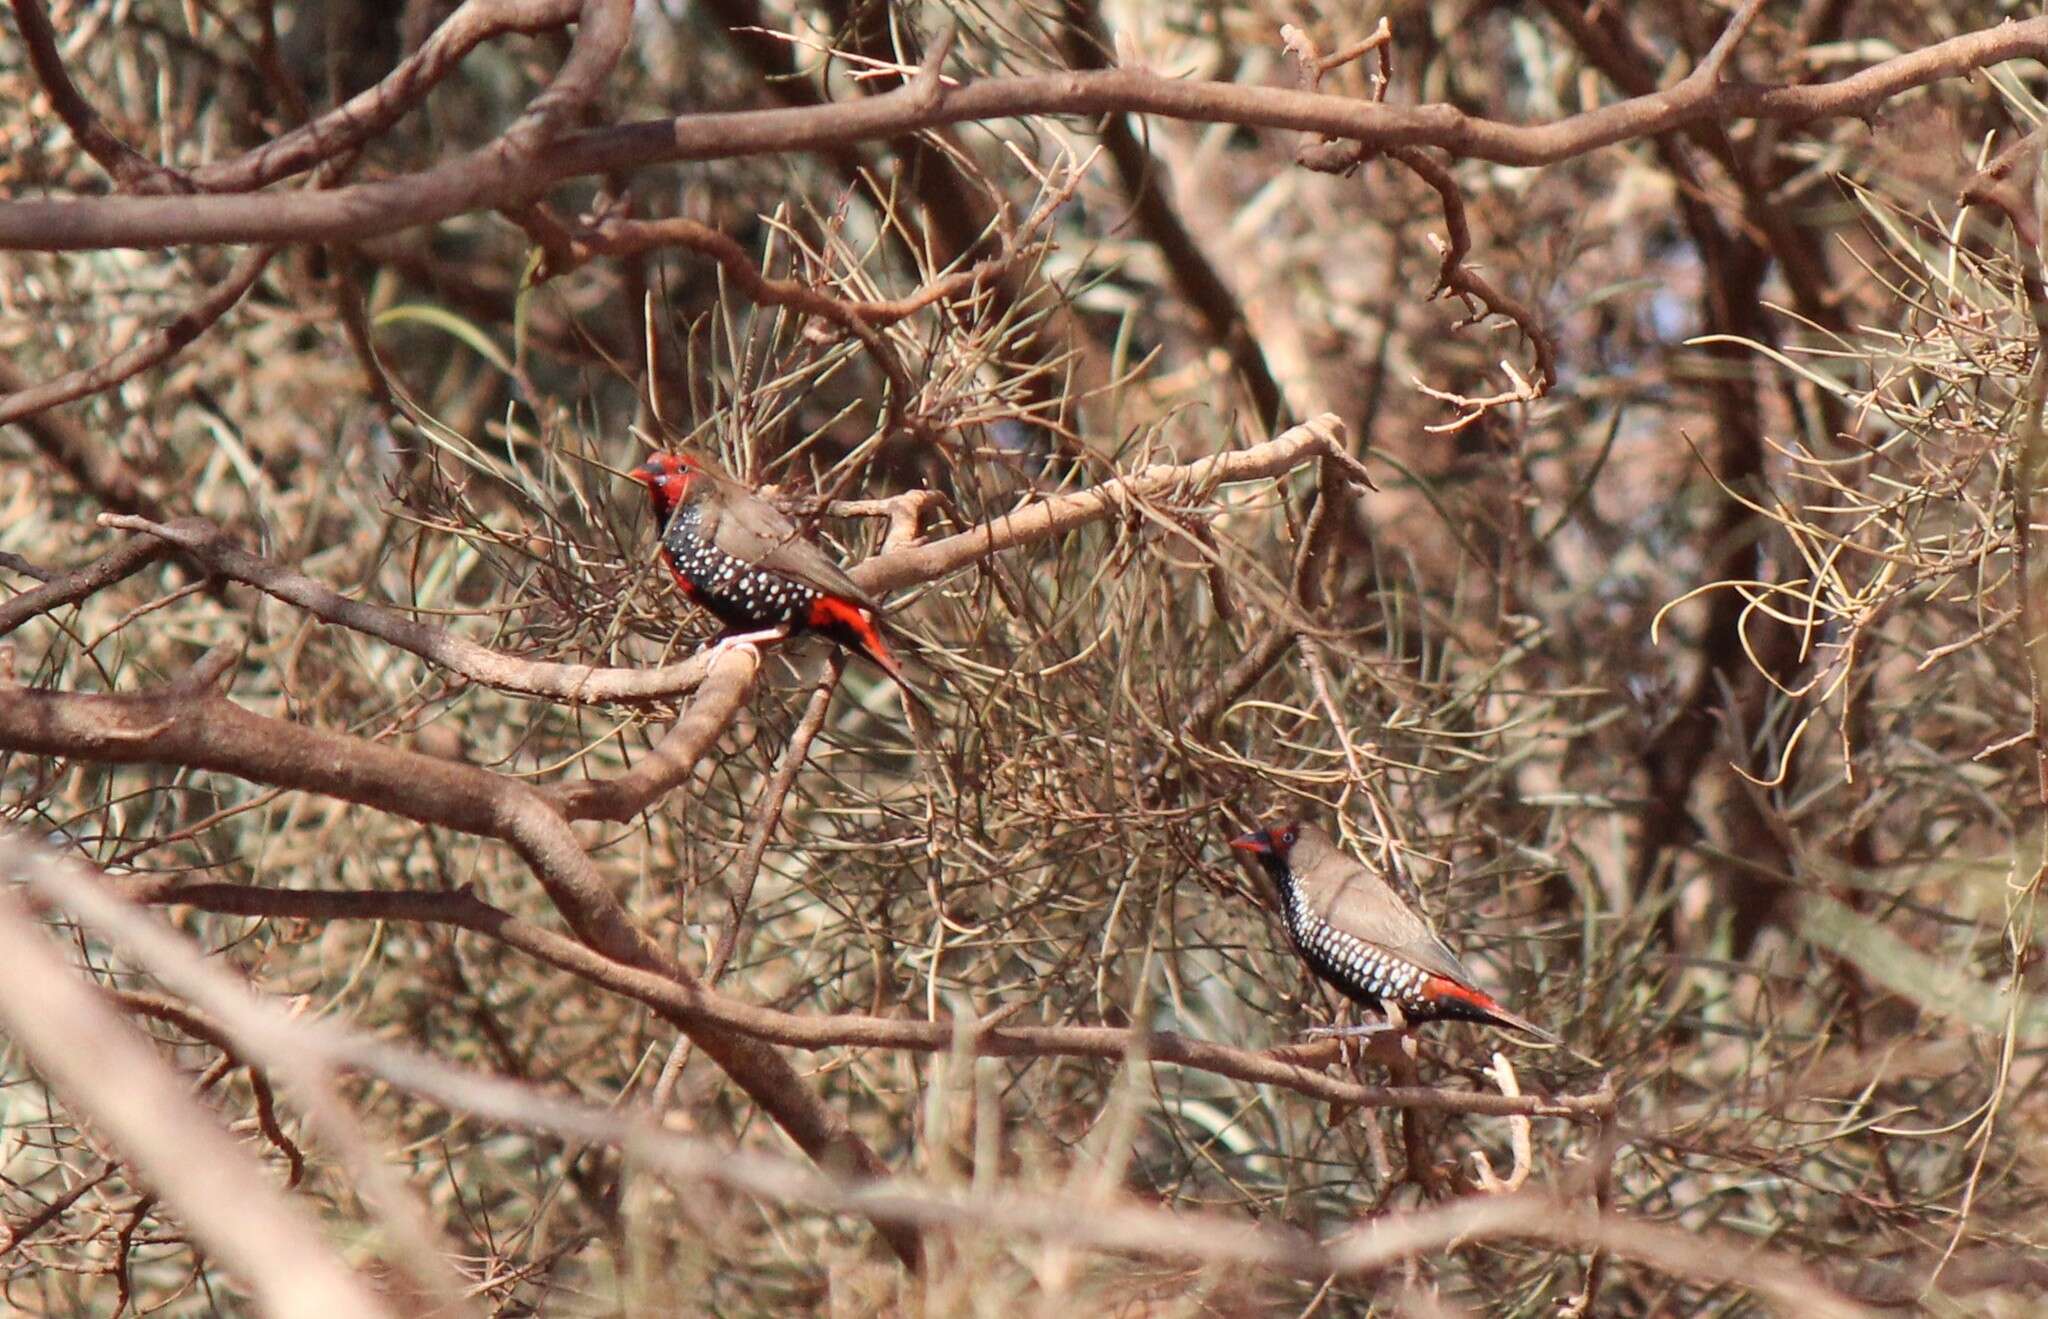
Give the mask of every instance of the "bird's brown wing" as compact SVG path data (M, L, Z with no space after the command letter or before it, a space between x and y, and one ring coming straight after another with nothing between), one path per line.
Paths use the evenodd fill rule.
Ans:
M1296 882L1308 904L1335 928L1384 949L1430 973L1466 986L1473 983L1470 973L1422 917L1407 906L1373 870L1333 847L1309 861L1296 867Z
M734 483L720 480L712 498L706 501L700 531L713 546L743 562L774 572L825 594L848 600L876 612L882 606L848 576L841 566L803 537L798 527L774 505Z

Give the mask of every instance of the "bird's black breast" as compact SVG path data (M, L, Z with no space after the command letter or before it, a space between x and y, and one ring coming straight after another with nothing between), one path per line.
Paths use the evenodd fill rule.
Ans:
M797 630L804 626L819 592L787 577L756 567L718 548L702 531L702 510L692 503L680 507L663 532L662 547L672 570L689 584L691 597L730 627L762 628L787 624Z
M1333 926L1306 906L1291 889L1287 896L1286 919L1292 942L1313 971L1351 1000L1374 1010L1390 1000L1399 1006L1408 1021L1421 1021L1445 1015L1446 1005L1426 992L1428 974L1413 964Z

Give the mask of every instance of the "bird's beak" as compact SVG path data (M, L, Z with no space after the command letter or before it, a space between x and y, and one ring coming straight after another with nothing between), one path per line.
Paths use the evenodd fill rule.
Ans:
M626 474L629 479L644 486L651 487L658 478L654 472L643 466L631 470Z
M1262 830L1231 839L1230 846L1235 849L1261 855L1270 853L1272 849L1269 838Z

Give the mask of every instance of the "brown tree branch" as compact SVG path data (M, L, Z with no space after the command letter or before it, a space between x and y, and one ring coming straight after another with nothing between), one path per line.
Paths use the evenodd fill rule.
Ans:
M1323 172L1347 173L1375 155L1384 154L1406 167L1439 195L1447 234L1440 242L1440 269L1433 297L1447 294L1462 298L1471 309L1471 324L1497 313L1516 324L1536 354L1535 379L1528 387L1516 376L1516 389L1491 398L1469 399L1424 387L1424 393L1460 405L1461 415L1455 423L1429 430L1460 429L1502 402L1533 401L1546 395L1557 379L1555 345L1535 311L1520 300L1497 290L1482 275L1464 264L1474 245L1462 194L1452 173L1420 147L1371 148L1360 142L1317 142L1305 144L1296 151L1297 164ZM1306 34L1291 25L1282 29L1287 49L1296 58L1302 90L1315 94L1325 73L1377 49L1381 60L1374 104L1382 101L1391 77L1389 50L1393 34L1384 17L1374 34L1325 58Z
M0 394L0 424L18 421L61 404L101 392L169 359L219 320L256 282L278 249L261 245L244 254L224 278L190 308L128 348L92 366L76 370L36 386Z
M209 571L253 587L327 622L378 638L464 678L502 690L567 702L628 702L670 698L692 691L703 682L708 664L702 655L658 669L616 669L525 660L469 641L453 633L417 622L392 609L348 598L313 578L240 550L220 527L202 519L182 519L169 523L111 515L102 517L103 526L136 532L179 549Z
M134 471L109 444L94 441L76 424L63 417L46 413L23 418L19 424L40 452L104 505L120 512L161 519L167 516L163 506L143 489ZM8 360L0 356L0 394L11 395L38 387L36 382L28 378Z
M651 752L625 774L612 779L554 785L542 791L566 819L601 819L619 823L628 822L687 780L710 745L729 726L751 690L759 668L759 651L746 647L720 654L710 661L703 682L681 717Z
M576 20L582 0L467 0L412 54L376 84L325 114L232 160L215 162L194 168L187 177L197 188L211 192L251 192L356 149L396 123L453 71L473 48L507 32L531 34L561 28Z
M845 1014L818 1016L785 1012L733 998L696 981L686 984L609 959L578 942L485 903L471 892L288 890L219 883L179 884L175 879L154 876L122 881L121 892L132 901L153 905L183 905L221 914L312 921L348 919L422 922L463 928L489 937L605 989L634 998L673 1018L687 1016L767 1043L813 1051L834 1048L879 1048L938 1054L963 1046L961 1023ZM1495 1092L1358 1085L1319 1069L1337 1056L1336 1042L1251 1051L1168 1032L1080 1026L1013 1026L1004 1024L966 1030L965 1047L978 1057L1060 1057L1120 1062L1139 1052L1153 1063L1175 1065L1253 1084L1273 1085L1315 1099L1358 1108L1399 1108L1487 1116L1531 1116L1593 1122L1613 1111L1614 1094L1604 1088L1581 1094L1505 1096Z
M873 593L933 580L1004 551L1035 544L1112 515L1133 501L1200 500L1219 485L1275 477L1314 457L1333 455L1347 464L1353 461L1344 450L1344 424L1334 413L1325 413L1251 448L1215 454L1186 464L1151 466L1084 490L1030 504L966 532L871 558L849 570L858 584Z
M1474 320L1484 313L1496 313L1512 321L1530 343L1536 359L1535 388L1540 397L1557 381L1556 345L1535 310L1519 299L1501 291L1464 262L1473 245L1460 189L1450 172L1420 149L1403 147L1390 150L1386 155L1402 164L1437 192L1442 204L1447 234L1439 271L1438 292L1464 298L1475 304Z
M1326 134L1381 149L1431 145L1457 156L1525 166L1555 163L1613 144L1700 125L1748 120L1795 123L1833 117L1866 117L1898 93L2013 59L2048 57L2048 17L2011 22L1944 40L1825 84L1749 84L1720 80L1703 66L1673 87L1542 124L1514 124L1470 115L1452 105L1397 106L1285 89L1178 80L1133 68L984 79L951 90L912 84L862 102L746 112L698 114L569 134L539 150L574 90L589 92L588 76L610 65L612 39L624 41L625 20L601 3L590 13L557 80L562 94L544 93L525 117L487 147L418 174L327 191L256 196L117 197L0 203L0 250L71 250L209 243L359 240L465 213L521 204L557 181L655 165L819 150L958 123L1023 116L1134 113Z
M0 1256L6 1255L67 1212L77 1201L96 1190L119 1170L118 1163L108 1162L97 1175L81 1179L75 1186L51 1199L25 1220L9 1226L5 1240L0 1242Z
M372 195L380 195L400 213L421 202L441 218L480 209L501 209L522 205L547 185L547 162L559 149L558 139L576 115L600 93L631 35L631 0L581 0L575 38L554 79L501 135L481 148L418 175L327 190L284 193L122 198L150 212L189 205L279 213L297 211L308 197L330 199L315 208L325 210L330 201L346 211L367 203L366 218L380 210ZM353 241L408 226L406 224L344 224L321 236L308 232L287 241ZM28 250L59 250L44 243L35 243Z
M56 111L76 141L123 189L156 183L163 191L192 192L191 181L175 170L159 164L133 149L111 131L72 81L63 64L55 32L40 0L11 0L17 25L32 67Z
M171 546L149 537L132 537L95 561L53 578L43 585L16 595L0 604L0 638L6 637L29 620L88 597L140 571L170 554Z
M130 1013L165 1022L220 1051L224 1065L245 1067L251 1089L254 1112L259 1129L288 1162L286 1189L297 1188L305 1173L305 1155L281 1128L276 1117L274 1093L262 1069L241 1059L228 1035L206 1016L162 997L130 991L110 990L108 996Z
M388 1045L332 1020L294 1019L264 1002L169 930L122 901L77 866L58 864L0 837L0 858L31 857L26 876L40 897L69 911L169 986L218 1017L250 1053L282 1067L356 1069L454 1110L510 1126L628 1149L650 1169L683 1185L723 1186L775 1203L865 1216L909 1234L973 1226L989 1232L1026 1233L1095 1250L1257 1265L1308 1278L1377 1273L1400 1261L1449 1250L1459 1242L1518 1238L1613 1252L1695 1280L1748 1287L1797 1313L1833 1319L1859 1319L1867 1313L1785 1256L1700 1237L1697 1231L1643 1223L1569 1202L1547 1189L1469 1198L1438 1208L1383 1216L1333 1241L1319 1242L1295 1231L1097 1198L1081 1212L1073 1195L989 1194L981 1188L945 1189L906 1178L862 1182L767 1156L672 1136L614 1111L554 1098L529 1086L469 1073Z

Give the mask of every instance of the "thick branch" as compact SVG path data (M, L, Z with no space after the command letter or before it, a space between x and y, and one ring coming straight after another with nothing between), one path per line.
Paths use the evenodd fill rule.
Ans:
M128 197L16 202L0 205L0 249L73 250L201 243L355 241L475 211L518 205L559 180L654 165L828 149L950 124L1024 116L1135 113L1326 134L1377 149L1431 145L1458 156L1526 166L1556 163L1617 143L1703 124L1869 116L1884 101L1904 91L2012 59L2048 57L2048 18L2036 18L1965 34L1879 63L1832 84L1788 85L1723 82L1704 67L1671 88L1543 124L1515 124L1475 117L1447 104L1407 107L1283 89L1170 79L1136 68L985 79L937 94L916 83L865 101L800 108L694 115L566 135L542 153L533 144L565 99L544 94L527 117L486 148L419 174L327 191L256 196ZM590 13L557 83L581 85L605 42L585 41L599 24ZM623 41L625 19L598 5L612 35Z
M570 52L553 80L505 132L481 148L419 175L322 191L232 195L102 198L89 203L55 203L60 207L82 204L98 207L118 202L138 208L138 215L226 213L304 214L308 198L322 198L311 210L325 215L324 234L302 231L297 238L279 241L353 241L421 223L407 213L431 213L435 219L473 211L519 206L548 185L549 161L559 150L558 138L576 115L600 93L624 49L631 27L632 0L583 0ZM50 215L45 222L57 225L43 241L13 245L30 250L68 250L121 245L89 241L72 247L62 226L87 219L81 214L66 219ZM133 245L156 246L179 242L161 235ZM236 242L242 239L196 240Z

